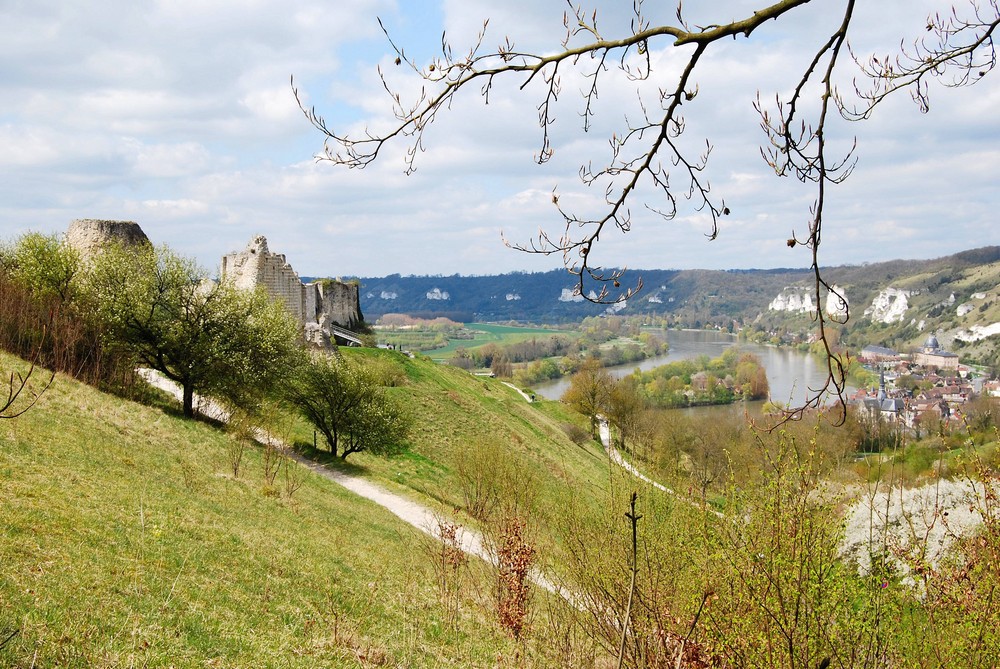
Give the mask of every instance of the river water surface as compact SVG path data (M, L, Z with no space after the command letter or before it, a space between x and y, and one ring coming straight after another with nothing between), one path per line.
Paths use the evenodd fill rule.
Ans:
M768 346L745 342L738 342L736 336L714 331L688 330L664 330L660 333L668 342L670 347L667 354L650 358L637 363L608 368L613 376L620 378L633 372L636 368L646 370L671 362L706 355L713 359L720 356L725 349L736 346L759 357L766 370L772 399L776 402L786 403L796 406L802 404L810 394L810 389L821 387L826 380L826 371L820 358L789 348ZM536 393L548 399L559 399L569 386L569 378L532 385Z

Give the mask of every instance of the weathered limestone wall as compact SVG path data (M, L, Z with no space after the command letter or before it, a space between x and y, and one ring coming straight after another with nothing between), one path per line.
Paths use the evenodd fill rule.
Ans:
M306 285L306 289L310 291L312 301L316 304L315 319L321 325L331 323L347 329L352 330L361 323L362 317L359 304L359 287L357 283L352 284L339 281L321 281Z
M304 326L308 340L319 345L325 345L331 339L329 325L336 325L353 331L362 321L358 285L326 280L303 285L298 275L287 262L284 255L271 253L263 236L253 238L244 251L230 253L222 258L221 277L232 281L239 287L247 289L263 286L272 297L282 300L286 307Z
M252 239L244 251L227 254L222 259L221 276L234 282L236 286L246 289L253 289L258 286L263 286L271 296L282 300L285 306L292 315L301 322L305 322L307 313L305 308L304 287L296 272L287 262L284 255L270 253L265 236L257 236Z
M83 259L91 259L111 244L117 242L125 246L149 245L150 241L139 225L132 221L128 221L93 219L76 219L71 222L65 236L66 243L78 251Z

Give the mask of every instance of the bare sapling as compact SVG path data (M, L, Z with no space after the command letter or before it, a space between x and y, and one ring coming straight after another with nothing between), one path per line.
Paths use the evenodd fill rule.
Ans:
M528 587L529 574L536 554L535 548L528 542L525 535L526 525L524 521L515 515L503 519L500 531L498 553L497 612L500 625L514 640L521 640L524 633L529 610L530 594Z

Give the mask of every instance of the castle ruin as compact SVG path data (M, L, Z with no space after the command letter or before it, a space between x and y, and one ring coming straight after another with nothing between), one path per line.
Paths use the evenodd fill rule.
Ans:
M304 325L306 340L314 344L325 347L329 345L334 333L331 326L354 330L361 324L363 317L360 310L359 285L326 279L304 284L283 254L270 253L265 236L255 236L243 251L235 252L222 256L220 278L231 281L238 287L252 290L259 286L264 288L273 299L281 300L289 312Z
M70 224L65 236L65 240L68 245L78 251L84 260L93 258L112 243L119 243L125 247L132 247L152 244L137 222L130 221L91 219L75 219Z
M250 290L263 287L272 299L281 300L287 310L303 325L306 342L325 348L330 346L336 328L354 331L362 324L358 285L327 279L304 284L283 255L269 252L265 236L255 236L244 250L228 254L222 257L220 278L232 282L237 287ZM135 247L152 244L138 224L132 221L89 219L77 219L72 221L65 235L66 242L80 253L85 260L93 258L110 245L117 243L127 247Z

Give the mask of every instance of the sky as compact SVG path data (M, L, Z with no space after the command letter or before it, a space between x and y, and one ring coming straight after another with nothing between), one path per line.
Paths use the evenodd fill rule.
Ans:
M612 66L602 79L593 127L583 132L582 75L565 71L551 132L554 159L539 167L538 87L514 78L497 82L488 104L471 88L440 114L426 135L414 175L405 175L406 143L390 144L377 162L360 171L317 160L324 138L306 121L293 96L290 78L332 128L356 133L388 127L393 109L377 69L405 96L419 93L420 81L396 58L378 20L410 59L423 66L439 55L444 31L456 54L467 51L487 18L486 47L511 39L521 50L550 53L560 49L566 4L557 0L296 0L91 0L0 0L0 241L28 232L62 233L74 218L133 220L153 239L215 271L223 254L243 248L258 233L303 276L468 275L544 271L562 266L562 257L530 255L507 248L502 239L528 244L542 229L557 237L564 227L551 195L582 216L599 211L604 191L580 183L579 166L608 160L608 140L639 113L637 85ZM705 176L731 211L715 241L708 241L705 216L682 202L677 219L664 222L646 208L663 206L654 192L632 204L632 231L605 233L591 259L604 266L654 269L807 267L809 251L785 246L789 235L806 231L815 188L775 176L759 155L764 136L753 103L787 96L815 48L826 39L840 3L829 0L805 7L709 54L696 74L699 95L685 105L686 130L680 142L695 157L709 141L713 148ZM990 73L975 86L955 90L932 84L930 113L922 114L905 93L890 100L866 123L832 122L827 137L842 149L857 140L858 165L848 181L830 190L820 261L826 266L939 256L1000 242L995 213L1000 203L1000 73ZM951 6L934 0L861 0L850 41L857 54L889 54L922 35L927 15ZM764 0L687 1L683 10L691 25L708 25L751 14ZM627 32L632 2L592 2L604 37ZM683 54L665 42L650 45L653 87L670 84ZM651 21L676 21L671 3L649 3ZM856 71L850 63L841 74L840 91L849 95Z

